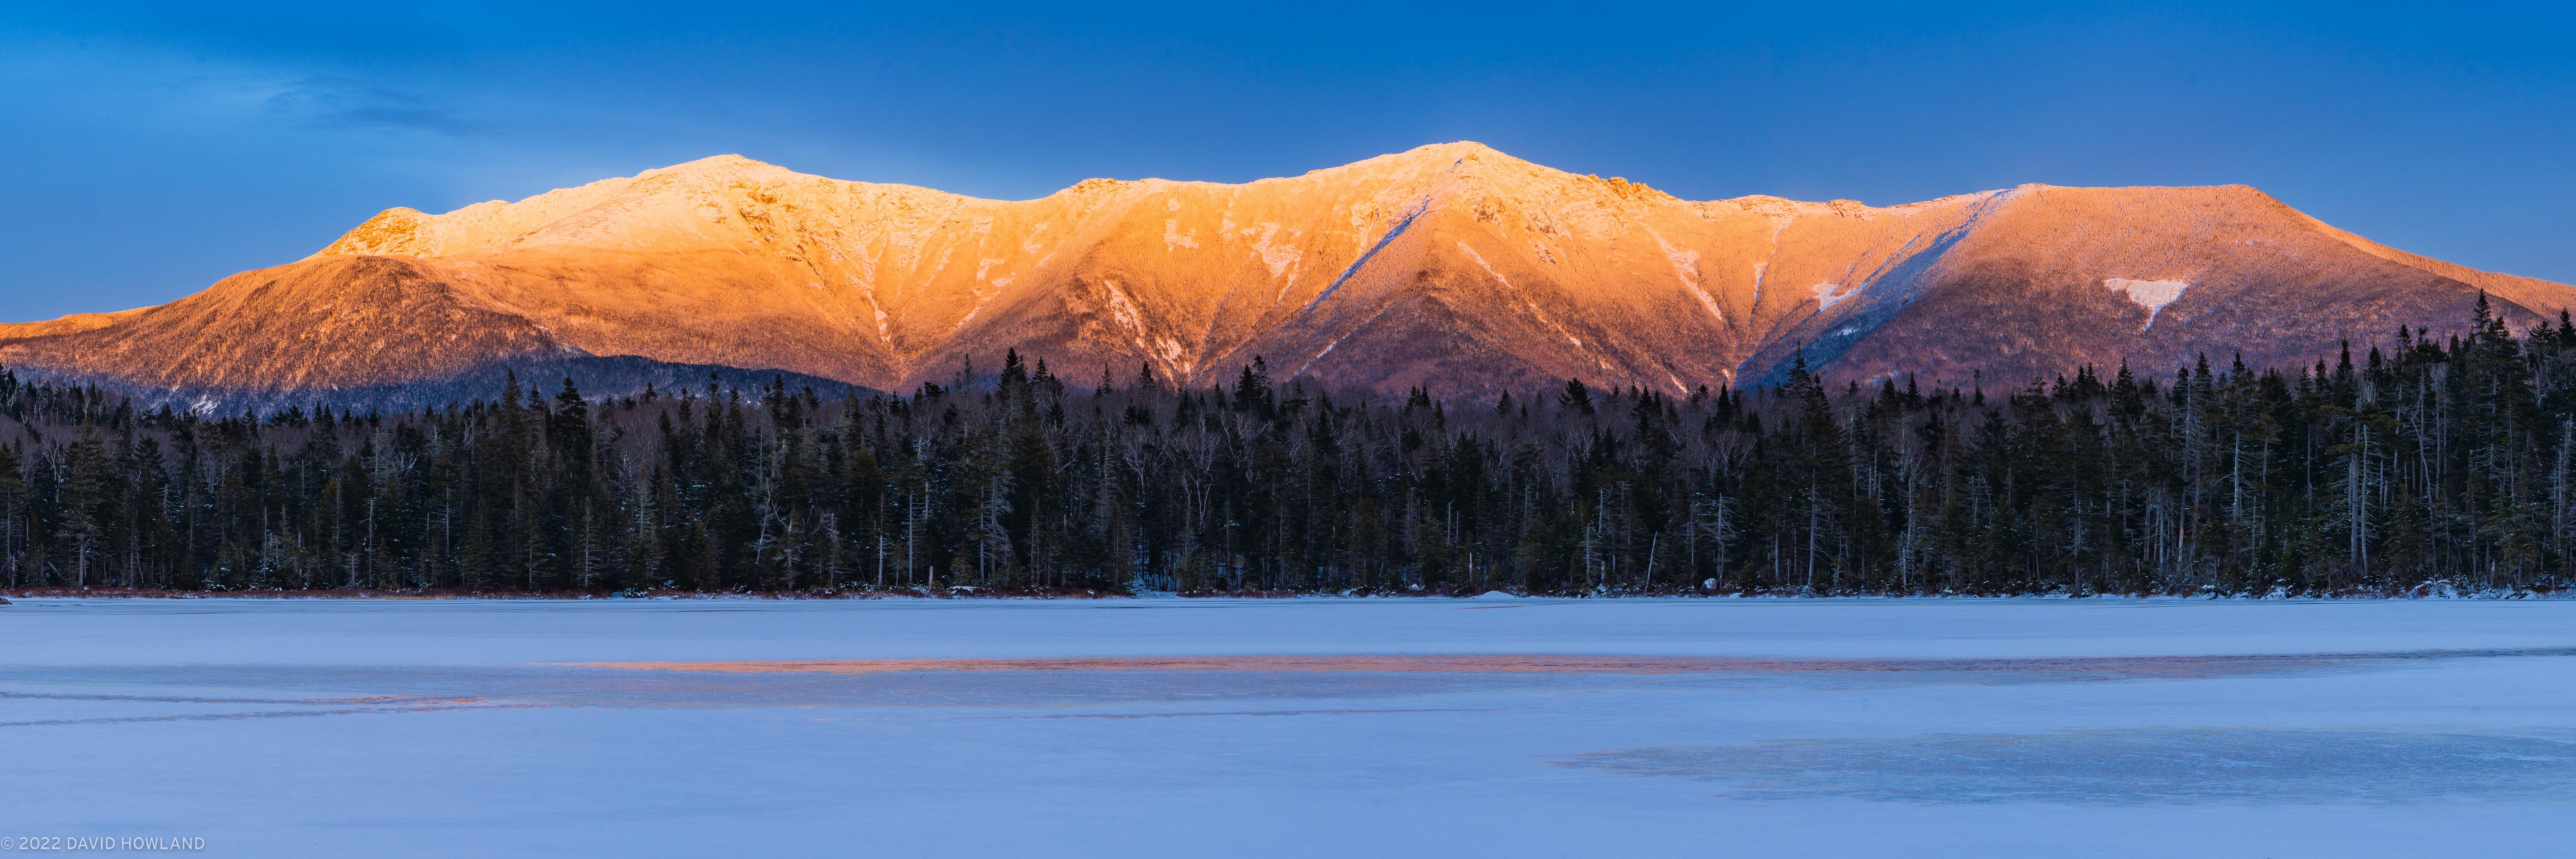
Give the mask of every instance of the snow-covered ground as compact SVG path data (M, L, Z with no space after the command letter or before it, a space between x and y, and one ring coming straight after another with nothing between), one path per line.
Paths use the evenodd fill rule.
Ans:
M2124 855L2155 856L2566 855L2576 830L2576 601L1554 600L1307 599L1270 601L624 601L24 600L0 608L0 836L201 837L212 855Z

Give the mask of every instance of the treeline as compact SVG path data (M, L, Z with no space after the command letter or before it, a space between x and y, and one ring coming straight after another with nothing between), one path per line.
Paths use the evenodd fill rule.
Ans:
M2206 358L2166 379L2092 371L1994 394L1890 382L1832 390L1801 366L1784 387L1760 391L1551 390L1481 402L1333 395L1299 383L1274 384L1258 360L1227 386L1175 390L1150 374L1075 385L1011 354L999 373L898 397L704 387L593 401L567 383L551 397L510 387L500 400L388 415L297 409L256 417L139 409L102 391L0 375L0 580L11 588L82 587L188 590L446 589L482 592L1120 591L1590 594L1655 592L2403 594L2427 589L2550 590L2566 585L2576 542L2576 326L2563 317L2516 338L2482 303L2468 335L2438 339L2401 329L2392 348L2302 368L2211 367Z

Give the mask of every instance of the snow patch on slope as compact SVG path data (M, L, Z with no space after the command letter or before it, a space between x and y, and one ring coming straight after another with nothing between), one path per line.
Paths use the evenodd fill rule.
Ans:
M1141 335L1144 330L1142 315L1138 307L1114 281L1103 280L1107 292L1108 302L1114 320L1131 331ZM1140 336L1139 345L1144 345Z
M2191 286L2188 282L2176 280L2136 280L2121 278L2108 278L2103 282L2107 288L2122 295L2137 305L2148 310L2150 314L2148 322L2141 328L2142 332L2151 328L2162 308L2177 300Z
M1143 312L1137 303L1114 281L1102 280L1112 320L1129 331L1132 337L1131 341L1143 355L1160 359L1166 371L1178 379L1187 379L1195 370L1194 361L1184 360L1188 350L1180 343L1169 336L1151 336Z
M1405 233L1410 226L1429 208L1430 199L1426 196L1382 237L1368 247L1366 251L1354 259L1337 278L1304 307L1301 312L1311 312L1333 294L1376 255Z
M1505 287L1511 286L1510 281L1496 270L1471 247L1462 241L1457 243L1458 248L1472 261L1480 266Z
M1302 257L1302 250L1290 245L1273 243L1280 228L1277 224L1265 223L1260 225L1264 229L1253 246L1274 278L1278 277Z
M1841 285L1829 282L1816 284L1813 288L1816 300L1819 305L1818 313L1827 311L1840 302L1849 298L1855 292L1844 292L1838 295Z
M1376 321L1394 307L1390 305L1382 308L1361 323L1338 337L1297 369L1291 376L1301 375L1324 357L1330 354L1338 345Z
M1582 340L1574 336L1531 301L1525 297L1521 302L1534 318L1579 349L1583 348ZM1490 276L1507 288L1513 286L1508 278L1495 269L1473 248L1462 241L1457 243L1457 247L1471 260L1487 271Z
M1703 307L1710 315L1721 323L1725 321L1725 315L1709 293L1701 286L1696 266L1700 256L1699 251L1676 249L1659 234L1649 231L1672 264L1683 286Z

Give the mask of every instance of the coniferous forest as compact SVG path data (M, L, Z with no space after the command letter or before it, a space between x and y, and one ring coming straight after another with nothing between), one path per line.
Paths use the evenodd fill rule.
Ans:
M1478 402L1329 392L1271 380L1258 359L1226 386L1174 389L1143 368L1126 378L1066 379L1012 354L999 370L902 396L706 386L605 399L510 386L499 400L389 415L321 408L226 416L139 406L105 391L0 374L0 583L8 587L212 591L1121 593L1626 593L2394 595L2438 591L2543 592L2566 586L2576 553L2576 326L2565 316L2516 337L2483 303L2464 336L2413 333L2308 367L2250 368L2234 361L2141 373L2125 367L1999 389L1926 389L1904 379L1830 387L1801 366L1778 388L1671 393L1564 386Z

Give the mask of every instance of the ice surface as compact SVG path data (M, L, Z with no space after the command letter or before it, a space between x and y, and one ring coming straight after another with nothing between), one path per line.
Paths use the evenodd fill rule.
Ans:
M1975 855L2555 855L2576 831L2576 601L2212 602L2172 600L1301 599L1093 601L23 601L0 608L0 737L15 790L0 825L32 835L136 832L205 837L211 855Z
M2516 800L2564 802L2576 799L2576 731L2530 736L2460 732L2440 729L2100 728L2027 734L1935 735L1894 739L1775 740L1745 745L1615 751L1579 756L1566 762L1630 774L1697 778L1729 782L1720 797L1774 801L1828 797L1939 803L2155 804L2222 802L2285 805Z

